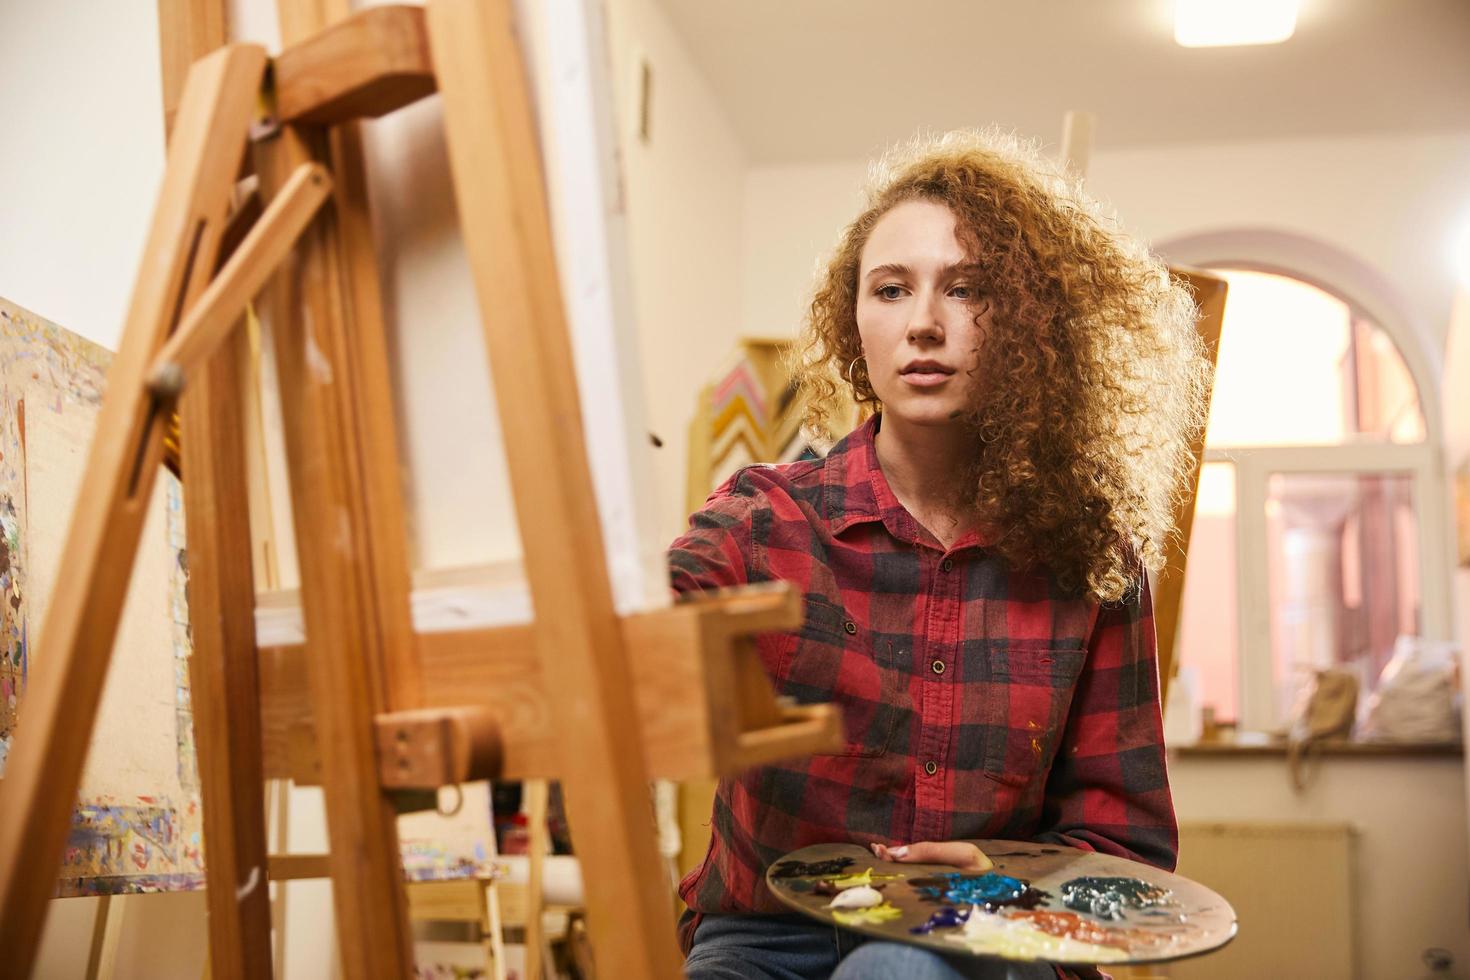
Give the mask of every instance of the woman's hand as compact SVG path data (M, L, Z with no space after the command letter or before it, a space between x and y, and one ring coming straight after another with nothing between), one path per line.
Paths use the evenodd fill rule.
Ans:
M963 841L943 841L939 842L918 842L901 846L890 847L874 842L869 846L879 860L901 863L947 864L967 872L984 872L993 868L993 862L974 844Z

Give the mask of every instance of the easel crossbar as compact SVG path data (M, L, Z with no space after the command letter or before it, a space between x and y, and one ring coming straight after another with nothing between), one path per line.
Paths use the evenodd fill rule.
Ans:
M620 624L635 692L643 755L652 777L672 779L716 778L750 766L811 753L840 751L842 735L840 716L832 705L774 707L769 685L748 637L757 631L798 628L802 619L800 596L784 585L737 591L684 603L670 609L625 617ZM547 682L530 624L418 634L426 708L484 706L497 721L503 746L503 779L554 778L560 774L558 746L549 706L557 694L555 682ZM318 768L304 649L300 646L273 646L260 650L261 709L266 776L311 783ZM755 670L760 685L743 698L733 677L746 670Z

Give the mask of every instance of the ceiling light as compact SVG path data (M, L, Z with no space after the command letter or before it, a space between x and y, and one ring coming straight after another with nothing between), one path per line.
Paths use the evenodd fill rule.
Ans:
M1181 46L1192 47L1245 45L1278 43L1287 40L1294 32L1300 0L1175 0L1175 39Z

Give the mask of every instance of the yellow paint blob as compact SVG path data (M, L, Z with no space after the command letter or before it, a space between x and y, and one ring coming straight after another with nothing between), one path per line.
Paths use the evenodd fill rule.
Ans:
M889 903L885 903L873 907L851 910L841 910L833 911L832 916L837 923L844 925L878 924L900 918L902 914L901 910Z

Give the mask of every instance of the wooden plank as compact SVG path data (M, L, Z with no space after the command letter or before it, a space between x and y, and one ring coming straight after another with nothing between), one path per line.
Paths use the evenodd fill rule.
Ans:
M214 278L155 357L149 373L149 386L163 397L175 396L240 322L246 304L253 299L293 247L297 238L331 193L332 180L320 164L308 163L297 168Z
M716 715L706 706L706 690L730 695L707 680L705 662L719 650L700 646L712 640L707 621L716 617L722 634L732 631L730 607L739 604L739 616L746 629L784 629L800 625L800 601L793 607L783 592L767 590L753 606L751 598L710 595L663 610L626 617L620 621L624 647L629 651L641 749L650 774L659 778L686 779L723 775L739 767L807 753L841 749L841 717L833 705L809 705L783 711L780 728L741 739L720 749L720 725L733 726L738 716L733 706ZM547 683L530 624L420 634L427 707L483 705L495 719L503 745L503 778L550 778L560 774L551 703L563 693L559 683ZM312 718L304 652L299 645L261 649L262 711L267 775L284 777L296 771L291 733L302 732L296 748L310 747Z
M189 70L194 61L224 45L228 39L227 0L158 0L158 12L163 112L166 136L171 134Z
M365 117L378 117L433 93L436 86L429 56L423 9L415 6L385 6L365 9L282 51L275 60L276 112L281 121L321 124L335 124Z
M427 706L487 705L500 721L506 744L506 779L553 773L556 749L549 708L542 692L541 665L536 655L529 627L519 626L463 634L433 633L421 636L426 678L432 681L426 692ZM261 650L262 718L266 772L270 777L285 777L293 770L290 733L296 728L313 725L305 650L299 646L265 648ZM462 642L445 642L446 638L462 636Z
M329 238L341 310L351 328L337 338L340 348L337 395L344 426L360 475L361 504L348 509L355 543L364 552L365 599L382 642L373 666L386 710L407 710L423 706L415 637L407 597L411 587L408 542L397 432L390 394L393 389L373 227L359 123L349 122L331 127L319 155L326 160L335 182L333 202L338 234ZM351 17L350 0L276 0L282 41L289 48Z
M265 61L265 52L256 46L231 46L195 63L182 101L166 171L117 356L112 365L82 484L88 488L73 514L59 566L70 570L53 594L33 657L16 738L0 793L0 929L0 948L5 950L7 968L28 975L59 863L138 541L163 448L162 431L166 414L144 388L144 371L183 307L203 289L211 270Z
M322 770L331 856L334 903L344 975L355 977L405 977L414 968L399 858L395 810L378 785L373 717L387 708L381 665L383 645L376 621L367 524L363 515L362 466L349 402L352 366L345 355L350 311L340 275L341 227L334 209L327 209L308 231L266 297L277 360L308 648L308 670ZM296 167L328 152L321 134L288 129L255 149L262 195L268 202Z
M485 918L486 892L492 883L478 878L465 878L453 880L409 882L408 891L411 917L417 921L440 921L471 922L483 925Z
M282 854L268 856L268 875L270 880L275 881L314 879L326 878L330 876L330 857L325 854Z
M1204 455L1205 432L1201 428L1192 445L1195 467L1187 491L1176 504L1173 524L1178 530L1178 545L1168 550L1165 568L1155 577L1153 603L1160 682L1160 701L1164 704L1168 688L1178 668L1176 651L1188 552ZM1186 281L1193 290L1201 312L1196 327L1211 363L1212 375L1216 362L1228 286L1225 280L1200 270L1176 268L1170 271Z
M291 126L258 150L256 163L265 196L280 187L290 169L313 158L326 162L335 180L333 206L307 235L291 274L280 277L268 297L281 392L318 743L321 751L338 941L344 975L355 977L402 977L412 973L413 963L394 808L377 783L373 717L384 711L417 708L422 700L408 600L407 541L384 324L358 125L346 122L328 133ZM350 15L346 0L278 1L277 10L283 44L292 47Z
M395 789L433 789L461 783L501 778L503 756L498 727L490 713L483 706L421 709L379 715L375 720L379 758L379 785Z
M648 808L648 773L638 735L634 690L604 564L601 532L586 453L569 337L561 303L534 120L509 0L432 0L427 11L431 48L443 103L450 160L465 242L480 304L500 417L517 421L504 427L506 453L536 620L533 632L546 673L555 671L559 692L549 703L559 737L560 773L584 871L592 931L600 969L612 977L673 978L679 974L667 894L660 877L647 871L660 865Z
M839 750L842 731L840 718L830 705L815 704L789 707L784 710L779 726L744 732L737 737L734 750L729 757L727 772L733 772L782 759L822 752L829 753Z

